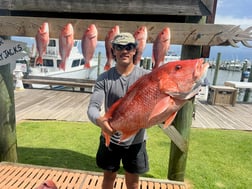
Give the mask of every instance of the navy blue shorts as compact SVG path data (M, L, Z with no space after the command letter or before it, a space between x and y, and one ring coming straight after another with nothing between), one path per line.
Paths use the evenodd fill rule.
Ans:
M142 174L148 171L149 169L148 158L146 150L146 143L145 141L141 143L132 145L127 147L120 146L112 143L110 143L109 147L105 147L105 140L103 136L101 136L100 139L100 143L96 156L96 162L98 166L104 170L115 172L119 170L120 166L120 162L122 161L123 167L127 172L135 174Z

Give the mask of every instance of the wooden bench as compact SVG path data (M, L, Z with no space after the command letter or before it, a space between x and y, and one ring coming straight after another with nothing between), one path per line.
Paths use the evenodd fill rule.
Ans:
M246 89L252 89L252 82L243 82L231 81L227 81L223 83L225 84L223 85L233 87L239 89L243 89L241 88Z
M94 172L68 169L49 167L23 164L4 162L0 162L0 188L19 189L33 189L37 187L46 180L50 179L54 181L58 188L63 189L100 189L103 178L103 174L98 172ZM173 181L140 177L140 189L187 189L185 183ZM114 189L126 189L124 177L123 175L118 175L114 185Z
M93 87L95 83L95 80L79 79L67 78L51 77L33 76L29 76L26 78L22 78L22 79L23 84L27 84L29 85L36 84L49 85L51 89L53 85L54 86L59 86L72 87L74 91L75 86L76 87L79 87L81 91L90 92L92 92ZM88 90L88 91L86 90L87 88Z

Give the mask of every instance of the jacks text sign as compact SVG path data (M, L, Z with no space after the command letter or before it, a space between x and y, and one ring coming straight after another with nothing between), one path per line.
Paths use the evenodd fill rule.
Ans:
M26 45L25 43L16 41L8 40L3 40L1 37L0 39L0 66L5 65L9 63L16 62L16 60L25 56L25 53L23 53L24 49Z

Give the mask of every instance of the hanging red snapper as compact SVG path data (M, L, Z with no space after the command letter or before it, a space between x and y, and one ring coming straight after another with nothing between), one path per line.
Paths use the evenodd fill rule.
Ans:
M170 45L170 39L171 33L169 28L167 27L166 27L158 34L153 44L152 60L154 65L153 68L154 69L155 69L160 66L161 63L164 62L164 59L169 49Z
M85 62L84 67L86 68L90 68L90 62L92 59L95 52L95 51L97 44L98 32L96 26L93 24L91 24L84 33L82 39L82 52L85 59Z
M104 70L109 70L111 67L113 60L113 55L111 49L112 51L112 46L111 42L114 38L116 35L120 33L120 30L118 25L117 25L112 28L111 29L107 34L105 38L105 44L106 56L107 60L105 66L104 65Z
M135 31L134 36L138 44L137 47L137 53L135 57L134 58L134 64L138 64L140 61L143 53L146 46L147 38L148 37L147 30L146 26L142 26L140 27Z
M207 69L208 63L203 64L204 60L202 59L194 59L190 60L186 60L171 62L165 64L157 68L148 74L145 75L138 79L129 89L126 95L113 104L105 114L104 118L108 120L113 130L121 132L121 141L125 140L138 132L142 128L148 128L157 124L165 122L164 127L166 127L170 125L174 119L179 109L184 105L186 101L194 96L198 93L200 86L200 80L204 73ZM105 137L107 147L110 142L110 136L105 133L103 133Z
M60 69L66 70L65 69L65 65L67 60L70 55L71 51L73 47L74 41L74 31L73 27L71 23L69 23L63 27L60 34L59 39L59 51L61 58Z
M38 54L38 56L36 60L36 64L41 64L42 66L43 62L43 56L46 52L46 49L49 43L49 26L47 22L44 22L39 28L35 37L36 42L36 46Z

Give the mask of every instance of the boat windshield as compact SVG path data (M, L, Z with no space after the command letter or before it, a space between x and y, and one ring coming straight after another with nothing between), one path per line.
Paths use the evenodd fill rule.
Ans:
M71 67L78 67L80 62L80 59L75 59L77 60L73 60Z
M43 65L49 67L53 67L53 60L51 59L43 59Z
M83 59L81 59L81 64L79 65L84 65L85 64L85 60Z

